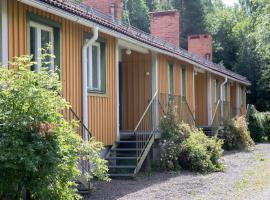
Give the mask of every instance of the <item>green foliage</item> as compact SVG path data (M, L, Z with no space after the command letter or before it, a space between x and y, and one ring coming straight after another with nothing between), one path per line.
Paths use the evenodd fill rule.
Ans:
M223 170L224 166L219 161L219 160L223 153L222 144L224 143L220 140L215 138L210 138L205 135L202 130L197 130L194 132L183 142L179 159L180 164L183 168L188 169L195 171L201 172L202 173L219 171Z
M252 139L256 142L261 142L265 141L266 135L265 136L264 125L264 118L265 120L264 114L257 111L254 105L252 105L249 109L247 115L248 128L250 132L251 136Z
M229 150L252 150L250 149L254 146L254 142L251 138L250 133L248 130L248 126L245 117L241 116L243 117L240 117L229 120L224 121L223 125L223 129L219 131L218 136L218 137L224 141L224 146L223 144L224 149Z
M123 20L127 23L132 25L133 26L137 27L137 28L146 32L149 32L150 23L149 14L148 16L149 9L146 4L145 0L122 0L123 4L124 4L123 11Z
M209 138L200 130L187 124L177 121L177 117L175 113L175 108L172 107L170 103L169 106L168 111L161 121L161 135L162 133L161 148L162 149L161 156L160 165L161 169L170 170L177 170L183 168L200 172L206 172L217 171L222 170L222 165L218 161L222 154L222 141L217 139Z
M270 113L268 112L265 113L264 126L264 131L266 136L267 136L269 142L270 140Z
M69 199L80 198L76 193L76 185L74 181L81 173L76 166L81 154L94 165L93 175L97 176L104 180L108 180L105 162L97 157L102 147L102 145L93 141L82 146L82 141L76 131L77 127L76 122L68 123L60 112L68 107L68 103L59 94L61 91L61 83L59 80L58 74L50 72L45 68L38 74L29 70L33 64L31 56L23 56L15 59L10 65L11 70L0 68L0 164L0 199L22 199L25 192L33 199ZM87 156L91 152L91 157Z

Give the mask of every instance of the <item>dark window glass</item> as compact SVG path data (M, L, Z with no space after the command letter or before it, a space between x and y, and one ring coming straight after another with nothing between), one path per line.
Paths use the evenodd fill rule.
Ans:
M30 27L30 54L33 56L32 61L36 61L37 57L36 53L37 55L36 48L37 50L36 37L36 29L34 27ZM34 66L31 66L31 70L34 71L36 69L36 65L32 65Z

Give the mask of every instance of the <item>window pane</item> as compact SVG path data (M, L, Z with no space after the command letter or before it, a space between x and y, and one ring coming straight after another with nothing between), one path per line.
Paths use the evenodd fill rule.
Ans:
M98 47L93 45L92 52L92 87L95 89L99 89L99 85L98 82L100 78L99 76L98 78L99 74L99 69L100 71L98 64L98 59L101 59L99 58L98 57Z
M30 54L33 56L32 61L37 61L37 54L36 56L37 51L36 36L36 28L32 27L30 27ZM36 67L36 65L32 65L34 66L31 66L31 70L34 71Z
M3 61L2 56L2 49L3 51L2 47L3 49L2 42L2 8L1 7L2 1L0 1L0 63L1 65Z
M41 30L41 47L42 49L46 49L48 44L51 42L51 33L47 31L43 30ZM50 56L46 56L45 60L43 61L48 62L50 62L51 61L51 57ZM51 64L47 64L43 63L42 67L49 67L50 65ZM50 49L49 52L41 52L43 53L47 53L51 54L52 53Z

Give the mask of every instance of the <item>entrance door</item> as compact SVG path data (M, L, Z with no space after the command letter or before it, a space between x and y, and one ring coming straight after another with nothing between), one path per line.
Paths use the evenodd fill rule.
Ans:
M120 123L120 130L125 131L133 131L139 120L146 108L151 98L151 55L139 53L132 51L132 55L128 55L122 50L122 60L119 72L119 85L120 93L119 91L120 99Z
M195 96L196 114L196 125L199 126L204 126L208 124L208 112L207 105L208 107L207 98L207 74L205 73L198 73L195 77Z

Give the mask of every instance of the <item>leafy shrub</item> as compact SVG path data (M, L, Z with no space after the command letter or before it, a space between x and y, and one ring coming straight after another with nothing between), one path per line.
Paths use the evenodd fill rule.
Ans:
M261 142L265 141L266 135L265 136L264 123L264 118L265 120L264 114L257 111L254 105L252 105L248 111L247 116L248 128L250 132L251 138L256 142Z
M268 112L265 113L264 126L264 131L266 136L267 136L269 142L270 140L270 113Z
M223 153L222 145L222 141L218 139L214 138L210 138L205 135L202 130L197 130L191 134L183 143L181 146L181 151L179 159L180 164L183 168L204 173L209 172L219 171L223 170L223 165L219 163L219 160Z
M82 141L76 131L77 127L75 122L71 123L67 122L61 113L63 109L68 107L68 103L59 95L61 88L58 75L54 73L48 72L44 69L39 75L29 70L33 63L30 56L24 56L17 58L13 62L10 70L0 68L0 164L0 199L21 199L26 195L33 199L69 199L80 198L76 194L75 179L81 174L77 167L77 163L81 154L95 166L92 175L96 175L104 180L108 180L107 173L106 162L95 155L99 155L102 145L94 141L86 142L82 147Z
M178 122L176 117L175 110L170 107L168 113L162 118L160 127L162 135L161 148L162 150L160 164L161 168L167 170L177 170L181 168L189 169L200 172L206 172L217 171L221 170L223 166L217 161L221 156L223 152L222 148L222 141L213 138L209 138L200 130L187 124Z
M254 142L251 138L250 133L248 130L248 126L245 117L241 116L243 117L240 117L229 120L224 121L224 125L223 123L224 128L219 131L218 136L218 137L224 141L224 146L223 144L224 149L229 150L249 150L254 146Z

